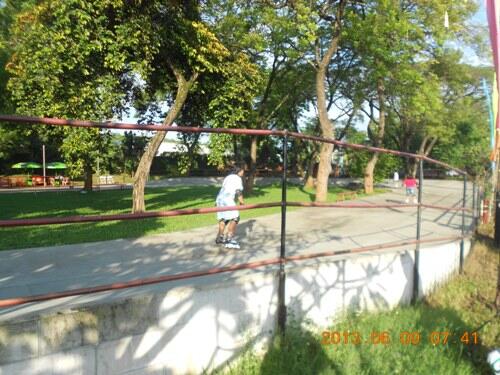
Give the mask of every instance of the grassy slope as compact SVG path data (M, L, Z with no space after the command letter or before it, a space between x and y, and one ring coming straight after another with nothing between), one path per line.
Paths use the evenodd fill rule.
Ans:
M77 243L125 238L133 238L149 234L170 232L210 225L216 225L215 214L182 216L170 218L136 220L132 221L92 223L11 228L0 228L0 250ZM132 207L131 190L112 190L81 194L75 191L8 194L0 194L0 219L28 218L99 214L128 213ZM208 207L214 207L215 196L220 188L213 186L193 186L191 187L154 188L146 189L146 206L148 210L163 210ZM256 187L253 194L245 199L247 204L281 201L281 190L278 185L262 187ZM315 192L296 186L292 186L288 189L287 196L288 201L312 201ZM241 216L243 220L250 218L279 212L280 207L247 211L242 211ZM339 188L332 188L329 194L329 201L335 200L335 193L343 190Z
M465 265L465 273L455 277L419 305L402 307L386 312L377 313L349 314L327 329L331 331L358 331L363 337L363 344L355 345L351 337L346 344L331 345L321 345L321 333L314 328L304 329L307 324L293 324L288 328L285 340L275 339L263 357L250 352L243 355L236 364L221 371L232 374L400 374L491 374L486 362L486 353L500 343L500 320L494 318L495 310L493 303L496 291L496 280L500 254L499 249L495 249L491 240L484 236L479 236ZM420 332L420 343L404 345L400 342L400 332ZM388 345L370 343L371 332L387 332L392 341ZM444 335L440 336L439 344L433 345L429 339L432 331L450 332L448 342L444 344ZM473 344L473 336L469 335L469 343L460 341L464 332L478 332L479 344Z

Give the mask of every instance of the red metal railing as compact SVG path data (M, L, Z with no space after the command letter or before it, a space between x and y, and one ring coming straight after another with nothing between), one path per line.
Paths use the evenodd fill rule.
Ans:
M39 302L73 296L90 294L143 286L172 281L213 275L221 273L232 272L240 270L261 268L265 266L282 264L289 262L325 257L366 252L371 251L382 250L416 244L455 241L463 238L460 236L419 240L409 240L361 247L352 249L336 251L320 252L302 255L288 256L284 258L274 258L222 267L213 268L205 270L153 277L136 280L115 283L51 293L5 299L0 299L0 308L6 308L35 302Z
M18 124L42 124L56 126L65 126L89 128L114 129L131 130L164 131L168 131L189 133L220 133L240 135L271 136L283 136L286 134L290 137L324 143L330 143L342 148L348 148L352 149L391 154L399 156L425 160L427 162L441 166L463 175L468 173L443 162L421 155L382 148L344 142L338 140L292 132L277 130L241 129L211 128L196 127L176 126L170 126L159 124L149 124L143 125L115 122L99 122L79 120L23 116L7 115L0 115L0 122L12 122Z
M15 227L22 226L63 224L117 220L129 220L210 213L234 210L246 210L273 207L282 207L281 257L193 272L154 277L131 281L32 296L0 300L0 308L72 296L141 286L170 281L210 275L278 264L280 265L280 308L284 306L284 264L288 262L339 255L386 249L410 245L417 245L415 271L418 272L418 251L420 244L427 243L461 240L461 258L462 260L464 233L464 212L476 211L465 208L465 192L466 172L442 162L420 155L393 150L349 143L321 137L311 136L293 132L269 130L211 128L168 126L155 124L141 125L112 122L100 122L19 116L0 115L0 122L11 122L21 124L42 124L56 126L66 126L90 128L159 131L169 131L193 133L222 133L239 135L272 136L284 137L284 162L282 181L282 201L250 205L226 207L217 207L148 212L132 214L93 215L24 219L0 220L0 227ZM461 208L423 204L419 192L419 204L364 204L293 202L286 202L286 141L290 137L317 142L334 144L338 147L384 153L420 160L420 171L423 171L423 161L442 166L464 175L464 189L463 204ZM287 206L298 207L343 208L362 208L366 209L385 208L407 208L416 207L418 211L417 230L417 239L367 246L351 249L290 256L284 256L284 220ZM462 236L420 239L420 217L422 208L462 212Z
M154 218L171 217L185 215L205 214L236 210L247 210L278 207L282 206L282 202L268 202L270 203L239 205L241 206L213 207L205 208L183 209L163 211L151 211L140 213L110 214L108 215L86 215L55 217L50 217L23 219L14 219L0 220L0 228L5 227L38 226L46 225L69 224L89 222L99 222L123 220L133 220ZM287 206L296 207L340 208L349 208L360 209L365 208L369 209L384 208L416 208L419 204L361 204L302 202L286 202ZM421 204L420 207L450 211L462 211L471 212L472 210L460 207L451 207Z

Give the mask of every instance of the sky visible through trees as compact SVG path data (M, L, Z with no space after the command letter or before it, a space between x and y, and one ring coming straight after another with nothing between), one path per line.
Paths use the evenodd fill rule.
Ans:
M488 128L488 113L481 81L491 82L492 72L483 6L481 2L423 2L414 0L338 1L258 1L250 5L242 0L187 1L183 2L153 0L131 4L122 0L81 1L77 0L24 0L4 2L1 8L0 75L2 112L28 115L148 123L152 122L192 126L290 130L436 157L476 175L485 175ZM2 170L16 157L37 156L39 144L45 143L69 165L68 172L75 177L83 176L89 189L97 160L111 168L118 154L108 151L124 140L123 136L95 130L35 128L28 130L7 126L0 128L0 136L6 140L0 147ZM168 138L179 138L186 152L177 159L179 173L188 173L196 167L194 160L202 141L210 146L209 164L220 170L236 161L246 163L250 171L246 187L251 191L256 170L277 157L282 146L280 140L249 137L179 135L171 133ZM316 200L324 200L332 149L293 140L289 145L291 170L304 178L312 175L314 165L318 164ZM134 177L134 212L144 211L143 192L146 177L165 133L149 133L148 145L140 149L124 144L120 152L134 152L123 159L138 160ZM374 154L368 158L351 156L352 161L360 163L349 172L364 178L365 192L372 192L375 175L394 167L410 173L414 167L406 160L396 161ZM13 149L22 140L21 152ZM450 25L445 27L445 13Z

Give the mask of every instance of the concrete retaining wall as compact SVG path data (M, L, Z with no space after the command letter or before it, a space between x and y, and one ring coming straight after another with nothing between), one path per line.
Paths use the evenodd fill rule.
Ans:
M215 368L236 357L245 345L250 343L258 350L266 344L276 325L277 287L276 266L246 274L218 275L203 278L198 285L165 285L164 292L144 295L117 302L112 302L49 314L38 314L0 323L0 374L76 374L175 374L196 373ZM410 301L413 287L413 251L400 251L331 259L325 258L287 265L286 295L288 311L298 318L307 318L323 329L328 327L336 315L347 309L387 309ZM458 270L460 243L453 243L426 248L421 251L421 292L427 293ZM467 243L465 249L467 254L471 245Z

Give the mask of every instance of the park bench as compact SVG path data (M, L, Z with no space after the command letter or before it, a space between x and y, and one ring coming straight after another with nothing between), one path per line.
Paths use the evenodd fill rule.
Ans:
M343 201L347 200L356 199L357 197L357 192L355 191L348 191L350 192L345 192L337 193L336 197L336 201Z
M114 184L114 180L112 175L109 175L105 176L99 176L99 184Z

